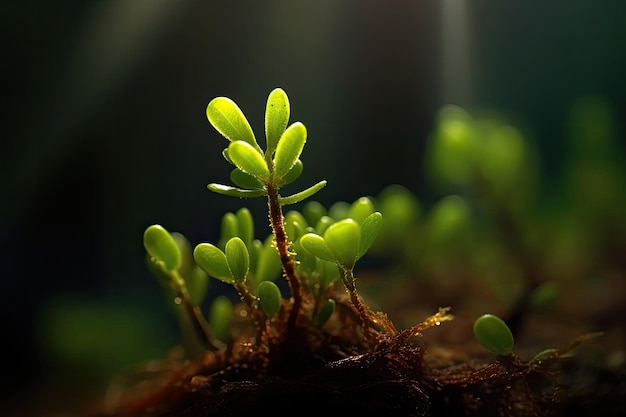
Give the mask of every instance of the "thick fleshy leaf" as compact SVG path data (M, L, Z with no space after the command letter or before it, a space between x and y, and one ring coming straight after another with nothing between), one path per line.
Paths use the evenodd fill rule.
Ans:
M352 203L348 212L347 217L356 220L360 225L364 219L375 211L374 204L372 200L368 197L361 197Z
M276 284L270 281L262 281L257 288L257 294L259 301L261 307L268 317L272 318L280 311L282 300L282 296L280 290Z
M286 94L281 88L277 88L272 91L268 97L266 108L265 119L266 147L266 153L271 156L275 150L278 142L281 136L284 132L287 126L290 115L290 104Z
M282 185L290 184L299 178L303 171L303 164L300 159L298 159L289 171L282 179Z
M238 168L234 168L230 174L230 178L233 183L239 187L246 189L262 189L264 184L256 178L244 172Z
M302 209L302 213L306 219L309 225L315 226L322 217L327 215L327 211L325 207L318 201L309 201L303 205Z
M324 288L339 280L341 276L340 270L338 266L335 262L330 262L322 260L319 260L317 264L317 268L319 271L321 276L320 283Z
M321 217L315 225L315 232L321 235L322 236L329 226L333 224L336 220L329 216L326 216L326 215Z
M313 195L319 191L327 184L327 180L322 180L316 184L298 193L285 197L280 197L279 202L283 205L295 204Z
M263 247L259 256L259 259L255 273L256 282L267 281L276 281L280 276L283 264L280 261L280 256L274 245L274 235L269 235L263 243Z
M196 265L191 272L184 277L185 282L192 301L194 305L200 305L203 301L208 292L209 284L209 278L207 273L203 269Z
M255 275L257 282L268 281L274 281L281 276L282 266L279 254L274 246L273 241L274 239L272 234L265 239L259 257Z
M238 226L238 222L237 218L235 214L231 212L227 212L222 216L220 224L220 231L219 248L223 250L227 241L234 237L237 237L239 234Z
M358 258L359 248L361 237L361 229L359 224L352 219L343 219L329 226L324 235L324 241L338 263L347 268L352 268Z
M368 216L362 221L361 226L361 238L360 240L358 257L361 257L367 252L374 242L382 225L382 214L379 212L374 212Z
M241 207L235 214L237 219L238 229L238 235L243 241L246 245L251 244L254 238L254 234L255 230L254 225L254 221L251 213L249 209L245 207Z
M278 142L274 159L274 171L277 178L282 179L291 169L298 159L302 151L306 141L307 133L305 126L301 122L296 122L289 126L282 135Z
M145 248L149 255L155 258L161 263L166 270L170 271L178 269L181 264L181 252L176 242L170 233L166 229L159 225L151 225L145 231L143 237L143 243Z
M300 244L305 250L319 258L324 260L334 262L336 258L327 245L323 237L318 235L314 233L307 233L300 238Z
M230 141L243 141L248 143L261 152L260 149L250 125L240 108L231 99L224 97L217 97L210 101L207 107L206 112L208 120L216 130Z
M228 153L235 166L263 182L267 182L269 177L269 170L266 162L261 153L258 152L253 146L246 142L242 141L235 141L230 144Z
M201 243L196 246L193 253L194 258L196 262L208 275L212 277L228 283L233 283L233 277L228 266L228 264L225 253L217 247L209 243Z
M242 189L230 186L213 183L208 184L207 188L211 191L224 195L241 198L250 198L259 197L267 195L266 191L263 189Z
M333 299L329 299L321 306L317 315L314 321L314 325L319 328L323 327L323 326L328 320L335 311L336 303Z
M509 353L512 351L514 344L514 338L511 331L504 321L495 315L489 314L484 314L475 321L473 328L473 332L476 338L485 348L498 355L504 355Z
M244 282L248 273L250 265L250 260L248 251L246 246L242 239L236 236L228 241L225 246L225 253L228 266L235 281L240 283Z
M232 303L228 297L224 295L218 295L213 301L210 307L208 316L211 333L216 337L223 342L227 342L230 338L229 333L232 320L234 316L234 308Z
M194 268L197 266L193 259L192 253L193 249L190 243L186 237L182 234L177 232L172 232L171 235L179 249L181 257L181 264L177 269L181 276L186 279L188 275L192 273Z

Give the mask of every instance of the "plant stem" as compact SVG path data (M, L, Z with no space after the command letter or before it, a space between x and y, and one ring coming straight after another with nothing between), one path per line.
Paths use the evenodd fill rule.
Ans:
M356 290L355 279L352 269L341 267L342 271L343 271L342 280L349 294L352 303L356 309L362 322L362 326L365 337L368 340L377 340L376 333L371 326L372 318L372 313L367 306L361 299Z
M289 251L290 242L288 240L284 227L284 218L281 205L279 201L278 189L271 183L266 185L267 189L269 216L270 223L274 236L276 248L279 254L282 265L284 275L289 285L293 302L293 306L290 315L288 324L289 328L293 328L302 309L302 285L297 275L295 263Z
M196 336L202 345L207 349L213 351L217 351L218 349L211 341L209 328L200 308L193 303L185 284L177 272L174 278L176 294L185 310Z

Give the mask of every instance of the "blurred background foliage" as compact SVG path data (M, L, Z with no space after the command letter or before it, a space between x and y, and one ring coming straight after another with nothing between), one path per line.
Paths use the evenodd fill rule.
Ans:
M162 358L178 339L177 319L163 305L162 294L145 266L141 236L146 226L157 222L182 233L193 243L218 240L221 214L239 209L241 202L207 192L206 183L227 180L230 168L219 156L225 142L208 124L204 112L209 99L223 94L241 105L258 136L262 135L264 100L273 87L283 87L292 101L292 120L304 121L309 133L301 185L325 178L329 185L315 198L325 204L377 194L390 184L401 184L418 197L421 213L435 213L430 206L444 205L431 222L444 230L427 246L447 248L445 225L435 217L478 224L483 220L464 199L462 164L452 166L453 178L444 178L435 165L453 164L454 158L439 160L429 141L441 129L442 106L452 103L485 120L505 121L506 146L492 148L494 166L478 164L497 181L522 178L521 184L503 186L501 197L516 215L551 227L522 229L532 231L560 230L559 234L523 236L525 243L542 242L557 274L581 265L559 262L566 253L601 255L609 240L624 242L624 137L626 114L626 3L620 0L593 1L403 0L323 0L308 4L283 0L231 2L163 0L54 1L2 1L0 16L3 45L2 83L1 226L4 297L0 303L4 356L17 366L5 398L44 386L105 386L111 376L142 359ZM612 270L611 294L624 305L624 253L613 256L623 261ZM265 202L253 199L245 203L264 226ZM508 150L521 147L528 153L519 162ZM498 258L498 248L485 248L485 259ZM587 276L590 292L595 278L592 269ZM461 195L441 201L448 193Z

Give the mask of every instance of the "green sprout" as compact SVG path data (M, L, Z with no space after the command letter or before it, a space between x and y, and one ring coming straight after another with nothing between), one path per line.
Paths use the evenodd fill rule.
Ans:
M183 306L184 310L198 341L206 348L210 350L217 350L216 344L209 331L208 325L201 311L190 295L185 279L181 273L183 256L175 238L166 229L159 225L152 225L145 230L143 240L145 248L149 256L148 261L150 267L154 272L165 284L167 288L173 290L175 304Z
M274 236L274 243L279 254L285 276L289 284L294 304L291 322L292 327L302 307L302 292L300 280L296 273L295 263L289 249L291 243L288 239L284 229L283 206L296 203L313 195L326 185L325 180L299 192L283 198L279 193L280 188L296 180L302 172L302 163L300 159L307 137L307 130L300 121L287 126L290 114L290 105L286 93L278 87L272 91L267 100L265 117L266 151L261 149L251 128L243 113L233 101L224 97L218 97L209 102L206 112L209 121L217 131L230 141L230 145L223 152L224 158L235 167L231 174L231 178L237 187L212 183L207 186L212 191L229 196L244 198L266 196L268 201L270 225Z
M369 198L363 197L354 202L344 213L348 216L352 216L360 220L349 217L337 221L323 228L323 235L317 234L321 231L307 233L300 238L300 245L307 251L321 260L336 263L342 273L341 277L352 302L359 314L365 335L370 339L377 340L379 335L372 328L380 325L387 334L395 334L395 329L389 320L381 313L373 313L362 300L356 289L356 282L353 271L355 264L367 251L372 245L382 225L382 214L374 210L373 202Z
M502 319L492 314L484 314L474 321L473 331L476 339L486 348L497 355L506 355L512 352L514 343L514 338L510 329Z

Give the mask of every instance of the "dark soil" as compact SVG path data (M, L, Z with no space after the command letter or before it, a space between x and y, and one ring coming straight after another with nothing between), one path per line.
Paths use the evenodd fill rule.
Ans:
M266 328L258 339L245 334L224 351L207 353L204 357L192 361L166 360L158 370L153 370L120 389L120 396L99 405L98 411L86 413L91 417L163 417L249 416L253 412L276 416L338 414L400 416L494 416L625 416L626 373L624 366L610 367L607 362L590 359L604 356L589 348L600 344L601 336L588 334L566 341L540 361L523 361L519 355L473 357L472 343L448 347L438 346L427 338L431 331L437 340L438 324L445 315L443 311L414 327L391 335L380 334L375 342L365 342L355 313L349 304L338 296L338 310L323 330L314 329L302 316L297 326L286 332L288 308ZM550 333L549 320L544 320L545 330ZM443 327L455 328L451 323L441 323ZM447 333L445 340L455 339ZM589 354L576 354L580 350Z

